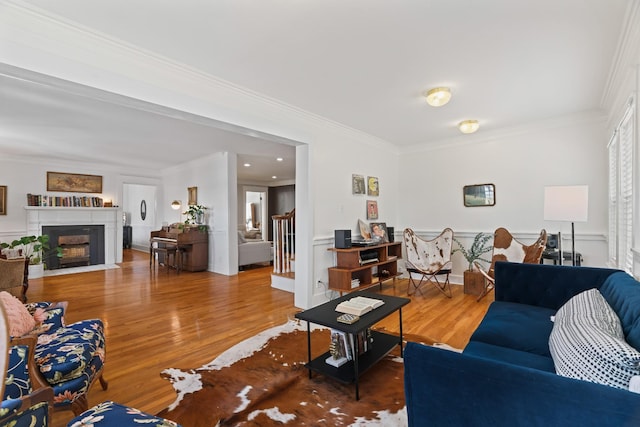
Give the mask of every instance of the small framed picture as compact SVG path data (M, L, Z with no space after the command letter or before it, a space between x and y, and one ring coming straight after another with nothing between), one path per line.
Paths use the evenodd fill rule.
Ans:
M372 196L378 196L379 194L379 185L378 178L376 177L369 176L367 179L367 195Z
M352 194L365 194L365 180L363 175L352 174Z
M188 187L188 204L189 206L198 204L197 199L197 187Z
M388 233L386 223L382 222L380 223L375 222L371 223L370 222L371 234L372 239L379 240L382 242L389 242Z
M367 219L370 220L375 219L373 220L378 219L378 208L377 201L369 200L367 202Z

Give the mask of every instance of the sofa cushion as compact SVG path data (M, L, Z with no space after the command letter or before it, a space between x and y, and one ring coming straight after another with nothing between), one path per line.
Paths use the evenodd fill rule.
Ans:
M525 367L537 369L553 373L555 373L555 369L553 359L549 356L543 356L532 353L494 345L472 340L465 348L463 353L465 354L492 360L499 361Z
M496 301L491 304L483 320L472 336L471 340L531 353L543 356L550 357L548 340L553 326L551 316L555 314L555 310L522 304Z
M549 339L550 350L557 373L567 377L584 380L619 388L628 389L631 377L640 374L640 353L625 342L621 327L615 313L597 289L591 289L577 295L568 301L556 314L554 326Z
M637 350L640 350L640 284L632 277L628 274L623 272L617 272L608 277L600 288L600 292L616 313L620 320L626 341Z

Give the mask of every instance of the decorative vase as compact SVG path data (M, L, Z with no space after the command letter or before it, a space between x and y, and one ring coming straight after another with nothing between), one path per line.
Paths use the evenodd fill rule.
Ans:
M200 212L196 214L195 219L196 224L201 225L204 223L204 213L202 212Z

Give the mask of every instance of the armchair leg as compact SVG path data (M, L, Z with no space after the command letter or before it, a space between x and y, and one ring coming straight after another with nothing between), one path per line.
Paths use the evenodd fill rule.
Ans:
M88 408L88 400L86 394L82 394L74 400L71 404L71 408L75 416L77 416L89 409Z
M486 280L485 285L485 286L482 292L478 297L476 301L478 302L487 295L490 291L494 289L494 284Z
M106 391L108 388L108 382L105 380L103 375L101 375L100 374L99 379L102 389Z

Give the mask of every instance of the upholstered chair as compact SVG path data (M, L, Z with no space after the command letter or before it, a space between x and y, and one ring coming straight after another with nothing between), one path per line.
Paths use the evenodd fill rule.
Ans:
M97 379L105 391L109 385L102 375L106 352L103 322L99 319L89 319L66 325L64 321L64 314L67 303L52 304L47 302L40 302L25 305L31 314L38 308L44 309L45 318L36 331L38 340L35 350L35 360L41 375L52 387L54 392L54 406L57 408L70 406L76 416L88 409L87 392Z
M32 378L28 373L37 371L32 359L36 341L34 337L19 339L9 345L8 322L4 310L0 304L0 393L2 397L0 404L0 425L17 427L26 426L45 426L50 425L51 414L53 403L53 389L37 378Z
M148 425L156 427L180 427L180 425L172 421L146 413L137 409L133 408L111 401L105 401L93 407L71 420L66 427L81 427L85 426L104 427L116 427L140 425Z

